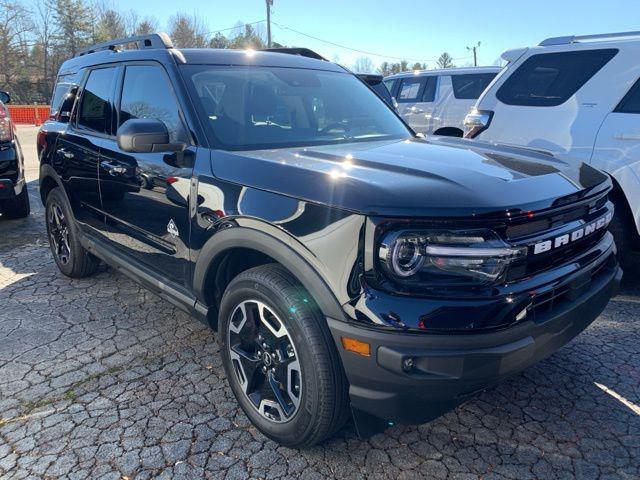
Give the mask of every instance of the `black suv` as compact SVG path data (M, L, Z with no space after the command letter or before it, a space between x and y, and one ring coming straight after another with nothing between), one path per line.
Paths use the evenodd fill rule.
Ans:
M247 416L266 435L283 444L302 447L323 440L352 416L359 433L365 434L393 422L425 422L455 407L466 399L550 355L584 329L599 315L619 285L621 274L607 225L612 218L609 177L586 165L570 166L545 154L457 139L428 141L415 135L361 79L332 62L281 52L173 48L167 36L159 34L99 44L64 63L58 74L60 114L43 125L38 142L41 163L40 187L52 252L61 271L72 278L93 274L101 259L212 326L218 333L221 355L231 388ZM138 49L118 50L121 44L136 44Z
M21 149L15 134L15 130L6 104L11 101L8 92L0 91L0 212L3 218L14 219L27 217L30 212L30 205L24 173L24 160Z

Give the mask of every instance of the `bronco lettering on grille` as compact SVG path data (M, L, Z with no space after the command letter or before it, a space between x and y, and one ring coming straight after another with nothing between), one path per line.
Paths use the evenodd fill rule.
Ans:
M606 227L611 221L613 217L613 212L609 212L605 215L597 220L569 233L547 240L536 243L533 247L533 254L535 255L546 252L578 240Z

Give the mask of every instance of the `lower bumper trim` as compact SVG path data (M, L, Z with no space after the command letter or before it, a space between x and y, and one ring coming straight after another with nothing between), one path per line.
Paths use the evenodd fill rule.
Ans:
M585 329L599 316L611 297L617 292L623 274L617 265L594 281L589 289L573 301L566 303L543 319L530 320L500 332L463 335L429 335L393 333L364 328L328 318L329 325L339 350L350 385L352 408L383 419L405 423L425 423L454 408L474 394L494 385L551 355ZM341 336L346 336L368 342L374 355L366 357L341 349Z

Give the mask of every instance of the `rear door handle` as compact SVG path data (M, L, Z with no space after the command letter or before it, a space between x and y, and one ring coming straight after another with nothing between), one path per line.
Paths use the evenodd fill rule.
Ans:
M632 134L618 133L614 135L615 140L630 141L640 141L640 134Z
M102 162L101 165L109 174L113 176L117 176L125 174L127 170L127 168L125 167L110 163L111 162Z

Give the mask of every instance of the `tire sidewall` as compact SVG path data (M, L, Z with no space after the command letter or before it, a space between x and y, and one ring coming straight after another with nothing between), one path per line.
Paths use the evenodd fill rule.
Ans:
M74 219L67 201L63 194L55 187L47 196L45 211L45 220L48 240L53 257L56 264L62 273L68 276L72 276L74 269L74 264L77 260L77 256L83 252L79 251L77 230ZM66 220L70 235L69 241L71 259L67 264L61 263L55 251L51 239L49 220L49 214L52 203L57 204L62 210Z
M299 443L301 438L307 437L309 427L314 424L314 416L318 406L318 379L313 364L313 359L300 318L309 315L308 307L299 305L284 305L284 301L276 291L264 283L244 279L233 283L223 298L220 309L218 335L223 364L231 387L240 405L253 424L264 434L270 438L285 445L294 445ZM290 421L280 423L272 422L260 415L243 391L237 380L232 366L227 344L229 324L232 314L240 303L247 300L258 300L266 304L284 323L294 344L299 360L302 379L302 397L298 410ZM295 307L296 313L289 312L290 307Z

